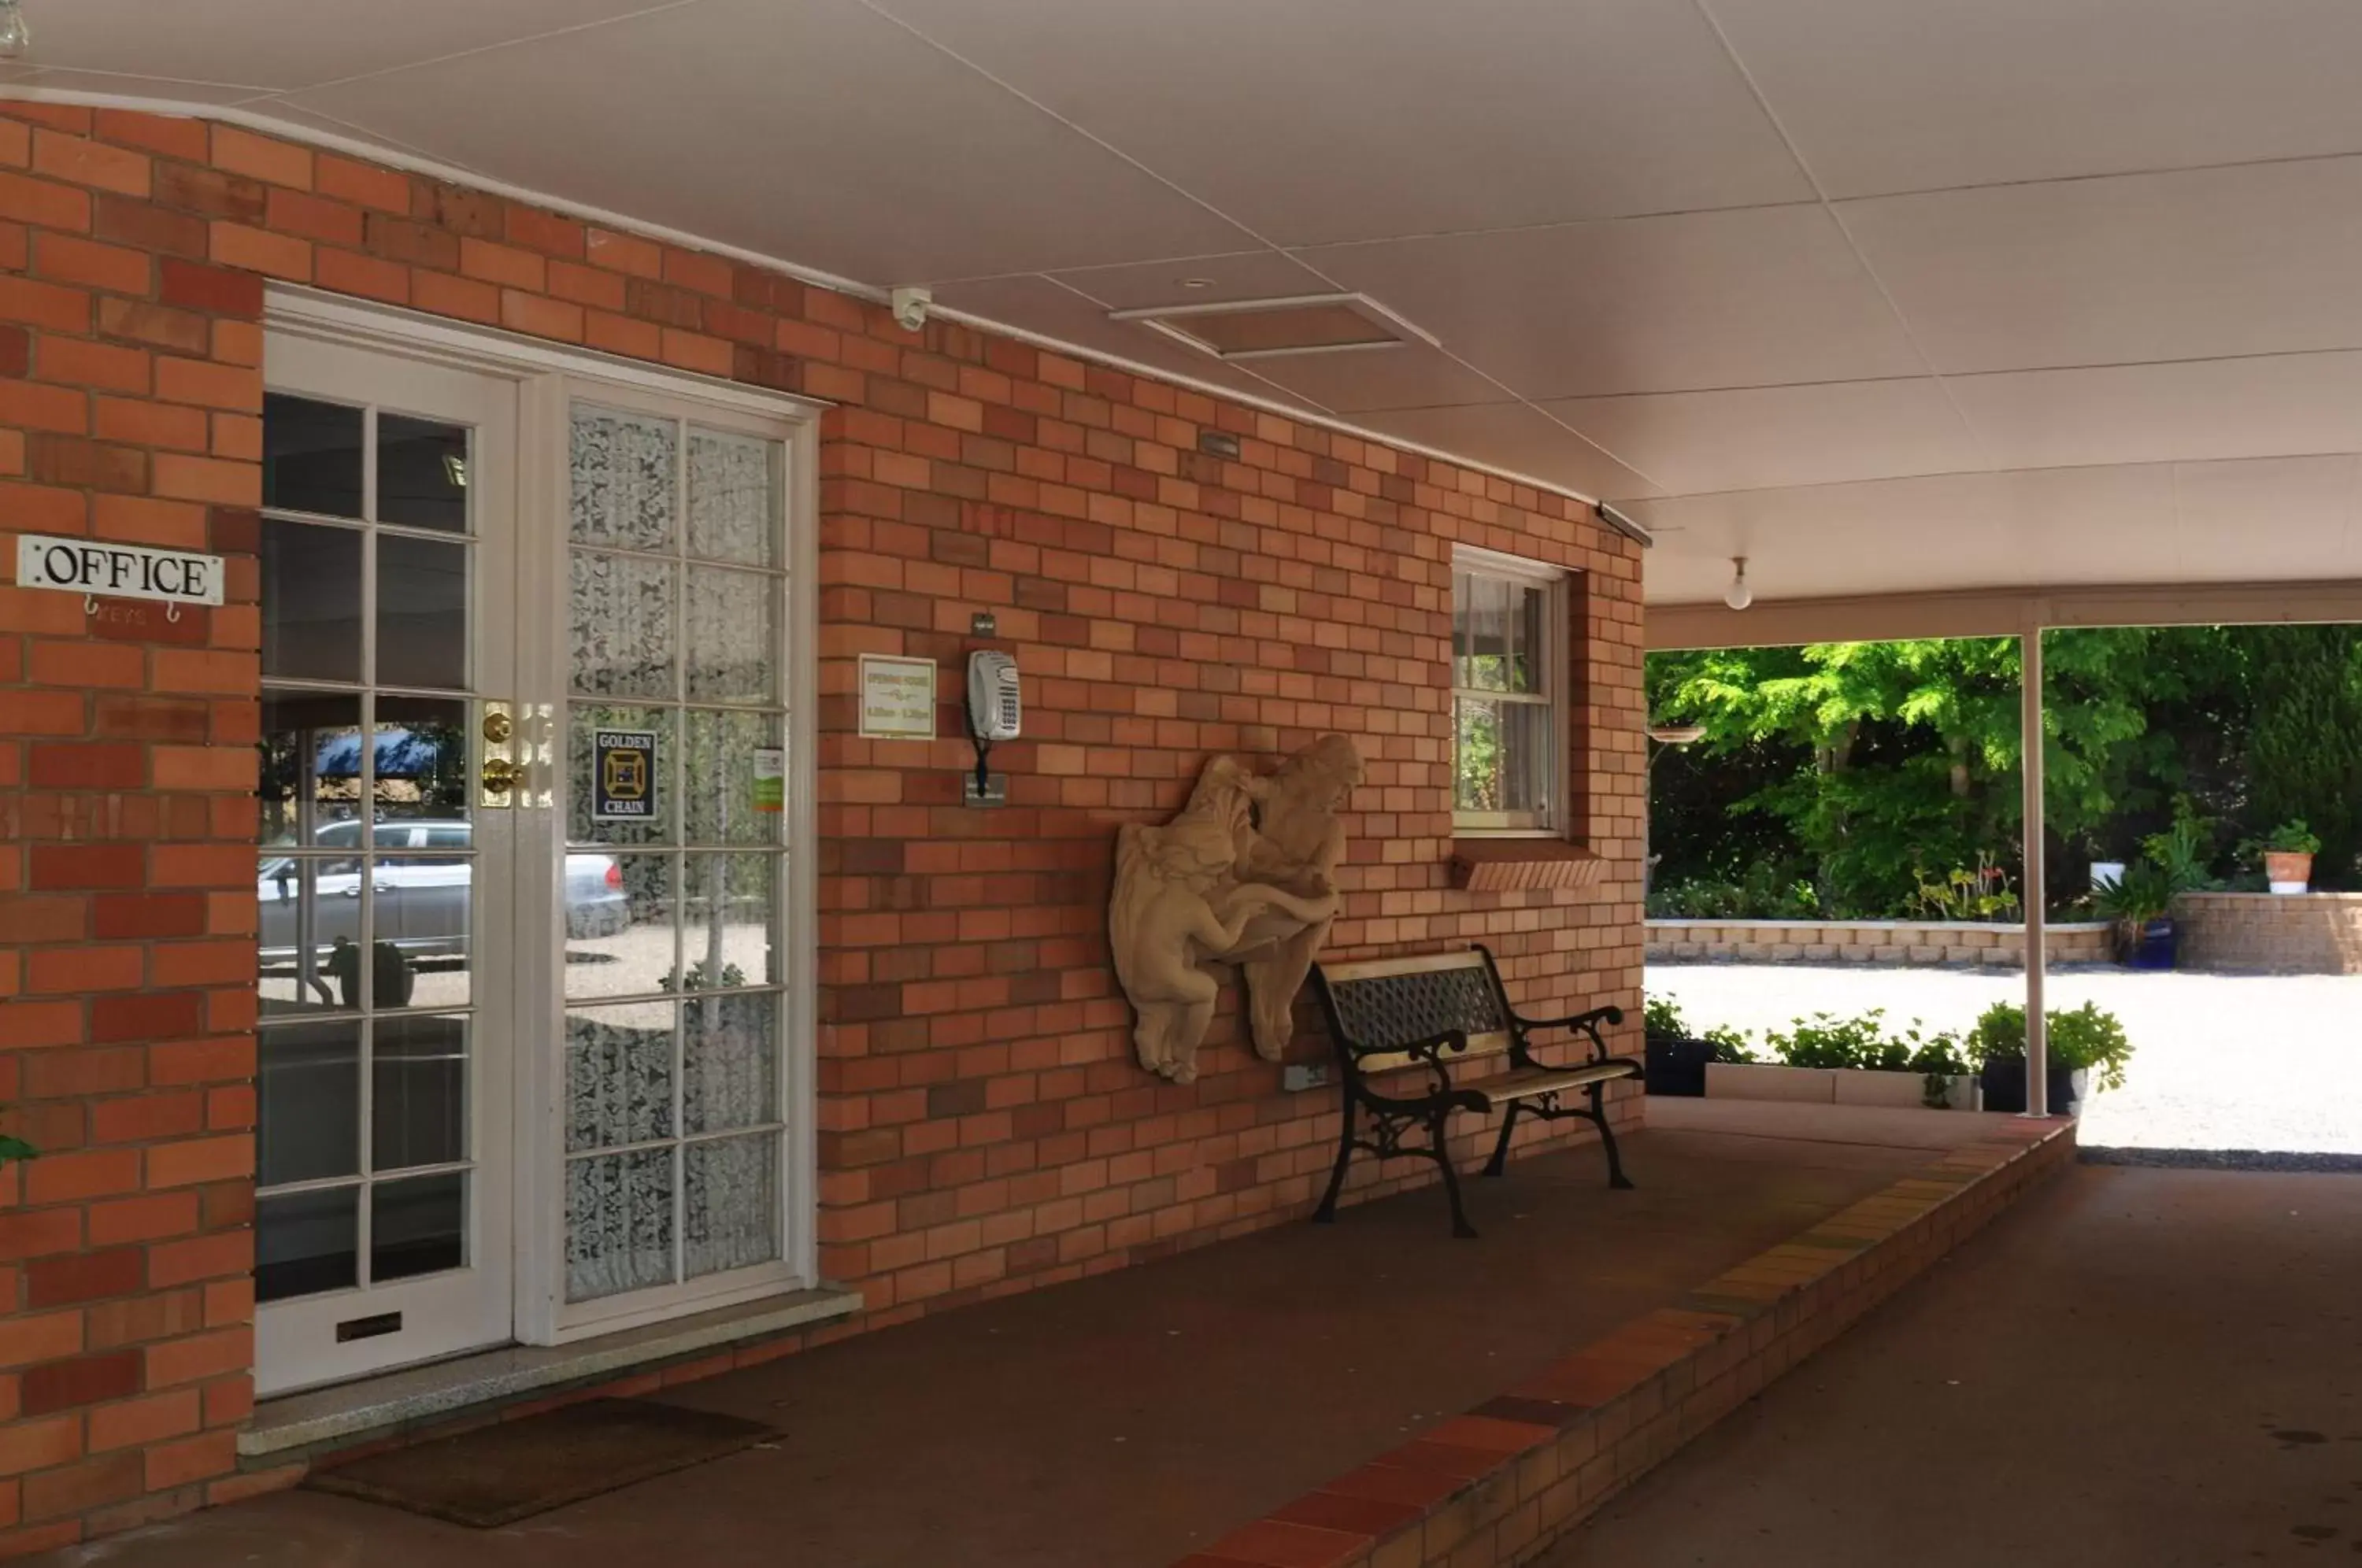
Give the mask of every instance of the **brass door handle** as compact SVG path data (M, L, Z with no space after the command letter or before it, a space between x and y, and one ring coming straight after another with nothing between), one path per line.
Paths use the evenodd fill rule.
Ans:
M504 743L511 739L513 732L513 720L506 711L496 708L485 712L482 723L482 731L485 740L496 744Z
M485 759L480 766L480 776L483 790L497 793L505 793L514 789L524 770L518 765L505 758L493 757Z

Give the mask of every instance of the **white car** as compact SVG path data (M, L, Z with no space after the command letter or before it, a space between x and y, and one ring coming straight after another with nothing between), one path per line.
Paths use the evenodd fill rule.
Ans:
M473 860L464 853L471 843L471 823L455 819L379 822L374 847L392 856L375 862L374 938L411 955L463 955L468 949ZM292 963L303 941L299 926L307 878L311 886L313 949L325 955L339 940L359 941L360 903L359 822L334 823L320 829L315 841L322 849L344 849L347 855L314 857L277 856L262 861L258 884L261 955L265 965ZM566 934L574 940L617 934L631 925L630 902L618 862L607 854L576 850L565 856Z

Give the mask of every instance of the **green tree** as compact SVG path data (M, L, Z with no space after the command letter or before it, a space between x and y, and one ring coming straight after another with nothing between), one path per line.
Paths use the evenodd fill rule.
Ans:
M2244 760L2249 800L2246 816L2249 832L2259 835L2283 822L2302 818L2323 842L2315 862L2315 885L2340 889L2355 882L2362 843L2362 633L2350 626L2252 627L2246 641L2252 706Z

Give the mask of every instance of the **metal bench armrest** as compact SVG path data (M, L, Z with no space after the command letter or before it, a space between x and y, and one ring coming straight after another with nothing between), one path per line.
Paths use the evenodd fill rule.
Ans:
M1512 1012L1511 1016L1520 1052L1529 1065L1544 1065L1534 1060L1529 1035L1536 1030L1562 1030L1589 1037L1591 1044L1591 1060L1595 1063L1610 1060L1599 1026L1603 1022L1611 1025L1621 1025L1624 1017L1623 1010L1617 1006L1609 1005L1559 1019L1531 1019Z

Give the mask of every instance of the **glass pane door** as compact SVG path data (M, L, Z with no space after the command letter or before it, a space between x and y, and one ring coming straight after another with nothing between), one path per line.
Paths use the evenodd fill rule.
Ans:
M784 814L784 448L779 441L645 408L578 401L568 414L567 849L563 878L563 1318L568 1323L704 1298L783 1269Z
M263 699L259 775L257 1289L259 1389L273 1393L507 1339L511 1320L506 1165L507 1127L486 1124L486 1087L506 1053L510 1021L491 1002L504 996L508 814L484 771L510 672L503 609L513 387L498 381L298 340L272 342L265 414L261 581Z

